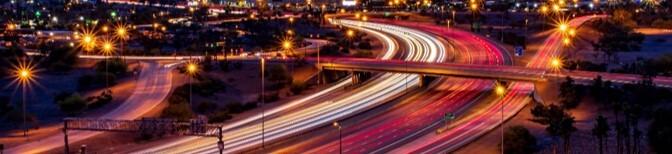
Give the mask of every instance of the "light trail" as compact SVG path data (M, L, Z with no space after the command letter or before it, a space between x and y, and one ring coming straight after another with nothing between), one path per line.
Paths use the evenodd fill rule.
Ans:
M414 85L418 83L417 76L409 77L405 74L394 74L388 73L364 86L346 94L336 100L329 101L305 108L299 111L272 118L266 121L266 139L270 142L308 130L321 126L328 125L332 122L343 117L347 117L385 102L388 98L393 98L403 93L406 85L404 81L408 78L408 85ZM358 21L342 20L338 23L342 25L371 32L371 30L364 29L376 29L396 36L403 39L409 47L407 60L416 61L440 62L445 60L445 54L441 53L446 48L439 42L435 42L431 39L431 36L419 31L401 27L370 23L361 23ZM227 129L224 138L227 147L224 152L230 153L252 148L259 147L261 143L261 127L258 120L250 120L247 127L233 130ZM137 152L139 153L214 153L218 151L215 145L216 140L210 139L196 139L198 140L178 141L185 144L172 144L164 145L157 147Z

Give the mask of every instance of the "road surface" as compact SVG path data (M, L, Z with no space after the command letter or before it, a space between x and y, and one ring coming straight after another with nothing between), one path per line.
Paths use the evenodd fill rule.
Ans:
M132 120L138 118L152 109L164 99L171 90L172 78L171 69L176 65L169 65L163 66L155 62L141 62L142 71L140 73L133 94L120 105L108 113L97 118L104 119L109 119ZM59 133L42 139L32 141L6 150L7 153L41 153L57 148L64 146L63 135ZM69 142L72 143L100 134L102 132L76 131L69 131Z

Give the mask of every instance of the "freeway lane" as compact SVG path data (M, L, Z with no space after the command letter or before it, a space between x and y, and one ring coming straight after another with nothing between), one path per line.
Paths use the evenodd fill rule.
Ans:
M353 125L347 125L343 127L343 153L383 153L391 148L404 144L425 133L432 132L443 125L442 114L449 112L462 112L480 99L492 85L492 81L454 78L449 78L444 81L439 81L438 87L425 93L403 100L402 106L391 110L386 113ZM451 35L448 39L452 40L455 50L461 55L457 62L466 63L503 65L502 53L491 43L483 41L469 33L460 33L463 35ZM308 140L303 143L277 151L281 153L313 153L334 152L339 150L339 137L332 133L313 139ZM441 34L441 29L435 30L429 26L419 28L432 33ZM396 61L402 70L406 62ZM391 24L403 25L411 23L396 22ZM419 69L415 67L409 69Z
M137 80L137 84L132 95L119 106L110 112L98 118L105 119L112 119L129 120L136 119L150 110L160 103L167 95L170 91L172 82L171 81L172 77L171 69L176 65L169 65L163 66L155 62L141 62L142 71ZM7 153L42 153L52 149L61 147L64 145L63 140L63 135L59 133L42 139L37 140L15 147L6 150ZM69 134L70 143L76 142L99 134L101 132L77 131L71 131Z
M507 92L503 97L493 103L488 107L482 110L477 111L476 116L465 118L457 122L456 127L445 133L439 135L433 134L428 134L412 143L396 149L390 153L445 153L453 151L465 145L497 127L501 124L500 118L508 119L514 115L524 107L526 103L530 101L529 95L534 89L534 85L530 83L526 83L514 82L509 85ZM560 45L560 37L557 32L552 34L545 42L546 46L542 47L536 54L533 61L527 67L547 69L550 58L554 57ZM576 18L570 21L570 27L577 27L589 20L601 16L586 16Z
M405 85L406 75L400 74L385 74L379 78L360 88L337 99L312 106L307 107L300 111L284 115L274 118L270 118L265 122L266 137L267 141L278 140L288 136L318 127L330 124L335 119L352 115L378 105L388 99L403 93ZM227 146L226 152L233 152L252 148L259 147L261 143L261 127L258 120L244 124L248 126L242 129L228 129L232 126L227 125L225 129L227 133L224 136ZM179 143L165 145L136 152L139 153L213 153L217 151L215 144L216 141L205 139L191 140L178 141ZM364 30L370 32L369 28L374 29L378 29L394 35L408 37L426 37L424 33L419 33L412 30L398 27L391 27L383 25L372 24L355 21L342 20L338 22L345 26ZM409 51L407 55L413 55L406 58L408 60L420 61L420 60L433 62L438 61L444 61L445 55L436 51L445 50L442 45L425 46L421 46L416 42L410 41L409 45L418 46L423 51ZM417 84L417 77L408 77L409 85ZM425 40L434 44L438 43Z

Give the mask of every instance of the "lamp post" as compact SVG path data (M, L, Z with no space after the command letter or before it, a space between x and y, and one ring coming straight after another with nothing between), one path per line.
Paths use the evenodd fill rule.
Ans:
M191 62L190 62L187 67L188 75L188 80L190 89L189 96L190 94L189 101L190 106L194 105L192 103L193 96L192 95L192 87L193 83L191 83L191 79L193 74L194 76L197 71L197 65Z
M352 30L348 30L346 33L346 35L348 39L348 48L350 48L352 43L352 40L354 36L354 31Z
M126 29L126 26L122 24L123 25L118 25L116 31L116 36L119 40L120 46L120 52L123 58L124 52L124 43L128 37Z
M223 154L223 150L225 147L224 148L224 143L222 139L223 137L222 126L219 126L218 129L218 138L219 142L218 140L217 145L219 152L219 154Z
M501 123L500 127L501 131L501 150L502 154L504 153L504 102L503 97L506 92L506 88L498 83L497 84L495 90L495 91L500 98L500 102L502 103L500 107L501 107Z
M262 153L266 152L265 151L265 110L264 106L265 102L265 84L264 86L265 80L265 60L262 56L260 60L261 62L261 76L262 74L261 81L261 97L262 115Z
M559 79L560 71L562 68L562 62L560 58L555 58L551 59L551 66L556 73L556 81L558 87L560 83L559 84ZM559 99L559 93L556 101L556 103L557 103Z
M338 123L340 122L335 122L334 121L333 126L337 128L339 132L339 154L342 154L342 126Z
M102 52L105 57L105 72L108 73L109 73L108 68L109 59L108 57L113 51L113 46L111 42L105 42L103 45ZM107 73L105 76L106 80L106 89L109 90L109 81Z
M26 122L26 89L28 85L32 79L32 67L26 66L19 66L18 70L17 71L17 81L21 84L22 90L22 108L23 112L22 113L23 120L22 124L23 134L27 139L27 130L25 126Z

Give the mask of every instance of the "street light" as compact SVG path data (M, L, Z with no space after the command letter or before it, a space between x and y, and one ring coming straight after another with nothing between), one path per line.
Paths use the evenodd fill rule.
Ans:
M559 25L558 29L562 32L563 32L567 31L569 26L565 23L563 23Z
M495 91L496 93L500 98L500 102L502 103L500 107L501 109L501 129L501 148L502 154L504 153L504 102L503 97L506 92L506 88L503 86L498 82L496 85Z
M108 32L108 27L107 26L103 26L102 28L103 32Z
M291 47L291 42L287 41L286 41L284 42L283 43L283 49L289 50Z
M21 85L22 89L22 108L23 112L22 114L23 118L22 127L24 136L27 137L27 131L28 131L25 126L26 122L26 91L28 87L29 89L30 84L35 81L33 75L33 70L35 66L30 62L26 62L25 60L23 61L18 63L18 66L14 66L15 77L14 81L11 82L13 83L17 83L17 86Z
M368 17L367 16L363 16L362 19L362 21L367 21L368 19Z
M574 29L570 29L568 33L570 36L575 36L576 32Z
M197 70L198 72L198 67L195 63L191 62L189 62L187 66L187 71L189 75L188 80L190 89L189 96L190 94L189 101L191 107L192 105L192 99L193 101L192 93L192 89L191 76L196 74Z
M354 31L352 30L348 30L346 34L348 37L353 37L354 35Z
M102 52L105 57L105 72L108 73L108 63L109 59L108 56L112 54L113 50L113 46L112 42L108 41L107 41L103 43L103 45ZM105 75L106 83L106 89L110 90L109 89L109 82L108 75Z
M339 153L342 153L342 133L341 129L342 131L342 127L338 122L334 122L333 125L333 126L337 128L339 132Z
M563 44L566 46L568 46L571 42L572 41L568 38L564 38L563 40Z

